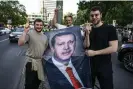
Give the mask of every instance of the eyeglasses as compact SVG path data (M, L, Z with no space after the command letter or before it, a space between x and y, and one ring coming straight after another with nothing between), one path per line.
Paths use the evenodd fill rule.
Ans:
M96 17L100 15L98 14L92 14L89 16L94 17L95 16Z

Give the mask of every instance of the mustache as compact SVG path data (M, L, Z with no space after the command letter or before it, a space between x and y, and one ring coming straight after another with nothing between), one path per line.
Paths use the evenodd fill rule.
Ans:
M41 29L42 32L43 28L35 28L36 31L39 31L36 29Z
M39 31L35 29L36 32L42 32L42 30Z
M62 54L70 53L72 50L67 50L69 51L62 52Z
M39 27L37 28L34 29L44 29Z

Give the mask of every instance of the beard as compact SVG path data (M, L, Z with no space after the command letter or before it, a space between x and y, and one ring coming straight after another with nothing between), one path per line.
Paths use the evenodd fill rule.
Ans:
M92 25L98 25L99 24L101 20L97 20L95 23L94 20L90 21L94 24Z
M40 33L43 30L42 29L38 31L37 29L39 28L35 28L35 31ZM40 28L39 29L40 29Z

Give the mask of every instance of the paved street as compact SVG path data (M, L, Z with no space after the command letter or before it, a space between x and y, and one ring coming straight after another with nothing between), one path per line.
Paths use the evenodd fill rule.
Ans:
M112 56L113 67L114 75L114 85L115 89L133 89L133 73L131 73L125 70L122 64L123 63L121 63L117 60L117 56L118 55L114 54Z
M8 39L8 35L3 35L5 36L0 36L0 89L18 89L17 86L19 82L23 67L24 63L24 55L23 55L25 51L24 50L25 47L19 47L18 48L17 43L10 43ZM131 73L127 71L123 68L123 66L117 59L117 55L116 53L111 56L114 58L112 58L114 73L114 83L115 89L133 89L133 73Z
M0 36L0 89L18 89L16 88L19 82L22 71L23 66L24 62L24 56L22 55L23 53L23 48L18 47L16 43L10 44L9 40L8 39L8 35L4 35L6 36Z

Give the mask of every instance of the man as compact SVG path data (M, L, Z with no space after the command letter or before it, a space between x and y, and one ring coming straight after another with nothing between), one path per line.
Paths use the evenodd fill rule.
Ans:
M58 14L57 16L58 12L58 9L55 9L54 13L54 17L52 21L52 25L54 26L58 29L62 29L68 27L72 27L73 25L73 18L71 14L69 14L64 17L65 23L67 25L62 25L58 23L57 22L57 18Z
M42 56L47 47L48 42L47 39L46 34L45 36L42 32L43 26L43 21L40 19L36 19L34 22L34 30L30 30L29 32L30 27L29 29L29 22L27 22L26 26L22 35L22 37L21 35L18 41L18 45L21 46L25 44L26 43L28 43L28 48L26 52L26 63L27 61L26 68L26 80L25 89L38 89L39 86L41 81L44 81L44 76L42 66ZM48 89L47 87L46 89Z
M87 48L88 46L89 48L90 49L86 50L86 54L91 57L92 76L92 83L94 87L95 82L95 78L96 76L99 81L101 89L113 89L113 85L112 66L111 57L111 53L113 53L117 51L118 43L116 32L116 30L113 26L104 24L103 23L101 20L102 16L102 11L100 7L99 6L95 6L91 8L90 15L90 19L92 24L92 28L87 27L86 34L86 39L88 42L88 44L86 40ZM90 38L90 42L89 44L89 40ZM89 46L90 44L90 48Z
M53 52L53 54L52 58L48 59L48 61L46 61L45 68L44 66L46 72L51 89L78 89L84 87L91 88L90 75L90 71L87 69L90 67L89 62L89 60L84 58L83 56L73 56L75 50L76 42L76 36L71 32L59 32L61 33L57 33L51 40L51 48Z
M128 31L129 30L124 30L122 38L122 43L128 42L129 36L130 35Z
M69 27L73 27L74 26L73 23L73 17L71 13L68 13L64 18L65 25L60 25L62 24L57 23L58 11L58 9L55 9L54 13L54 17L51 24L52 24L53 27L56 27L56 29L63 29ZM84 36L84 33L81 26L81 35Z

